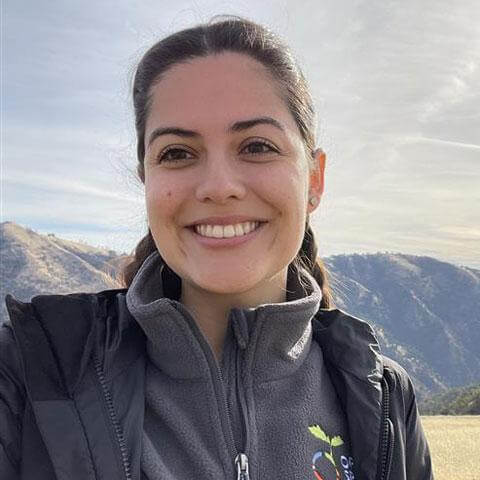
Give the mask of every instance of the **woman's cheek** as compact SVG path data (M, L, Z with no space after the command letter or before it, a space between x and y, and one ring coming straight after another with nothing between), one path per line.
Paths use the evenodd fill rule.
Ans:
M174 196L174 188L178 190L176 186L178 182L173 181L168 174L163 174L160 172L150 175L152 176L146 178L145 185L145 193L147 201L153 205L158 204L166 206L166 205L174 202L176 198L180 198L177 192Z
M270 196L274 202L284 204L290 210L301 210L305 203L304 197L306 196L306 184L304 176L298 168L290 165L284 165L276 169L271 169L266 171L262 178L262 184L264 185L265 195Z
M173 214L174 208L172 204L172 199L173 195L171 190L161 188L157 185L154 187L146 188L146 206L149 223L151 228L159 228L159 226L164 225L168 222L168 217Z

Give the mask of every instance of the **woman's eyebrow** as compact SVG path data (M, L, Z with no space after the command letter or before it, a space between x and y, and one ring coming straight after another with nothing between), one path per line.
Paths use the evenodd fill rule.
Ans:
M253 127L260 124L264 124L271 125L275 127L283 132L285 132L284 128L280 122L271 117L259 117L251 119L240 121L234 123L230 126L229 131L236 132L242 131Z
M200 135L199 133L191 130L187 130L179 127L159 127L154 130L150 135L148 141L148 147L152 144L154 140L163 135L170 135L168 134L176 135L182 137L192 138L193 137L199 137Z
M251 119L239 121L232 124L228 129L228 131L235 132L240 132L261 124L271 125L284 132L286 131L280 122L271 117L258 117ZM200 135L198 132L177 127L158 127L150 135L148 141L148 147L152 144L154 140L161 136L170 134L182 137L191 138L199 137Z

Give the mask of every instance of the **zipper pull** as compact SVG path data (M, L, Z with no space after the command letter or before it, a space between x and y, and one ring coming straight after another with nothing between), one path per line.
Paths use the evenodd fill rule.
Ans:
M248 462L248 458L246 454L242 453L239 453L235 459L235 463L237 467L237 480L250 480Z

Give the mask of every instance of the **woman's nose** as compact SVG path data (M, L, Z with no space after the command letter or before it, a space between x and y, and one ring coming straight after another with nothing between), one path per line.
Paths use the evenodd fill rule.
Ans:
M246 188L244 179L234 164L235 160L224 156L220 158L213 159L208 159L201 175L198 179L198 185L196 191L197 200L202 202L209 201L220 204L226 203L230 200L235 199L239 200L245 197L246 193Z

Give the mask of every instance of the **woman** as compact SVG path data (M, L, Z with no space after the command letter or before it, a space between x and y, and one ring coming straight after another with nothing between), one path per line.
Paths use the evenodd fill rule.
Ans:
M184 479L191 478L286 479L432 479L430 459L409 378L400 366L380 355L370 326L332 307L325 269L316 259L317 250L308 219L320 203L324 185L325 154L315 147L314 109L305 80L286 47L269 30L236 17L179 32L155 44L138 64L133 90L138 146L138 174L144 183L149 232L137 247L133 261L123 271L127 289L61 296L38 296L28 304L6 297L12 325L2 329L0 380L0 478L45 479Z

